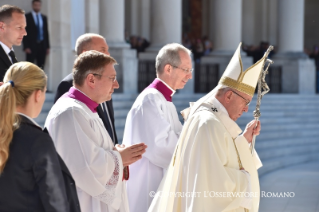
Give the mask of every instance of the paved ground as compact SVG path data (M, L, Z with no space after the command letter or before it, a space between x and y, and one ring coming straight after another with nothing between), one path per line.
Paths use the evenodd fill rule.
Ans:
M306 163L293 166L283 169L275 171L265 175L260 178L261 192L260 212L319 212L319 161L314 161ZM279 196L281 191L283 196L284 194L295 197L273 197L277 193Z

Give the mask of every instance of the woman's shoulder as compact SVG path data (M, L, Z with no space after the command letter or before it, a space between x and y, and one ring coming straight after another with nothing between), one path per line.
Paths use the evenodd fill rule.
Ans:
M42 131L42 129L38 126L35 125L35 124L23 121L22 120L18 129L14 131L13 138L14 140L19 139L17 140L22 139L24 143L30 145L31 143L43 141L42 142L48 141L52 141L52 140L49 134Z

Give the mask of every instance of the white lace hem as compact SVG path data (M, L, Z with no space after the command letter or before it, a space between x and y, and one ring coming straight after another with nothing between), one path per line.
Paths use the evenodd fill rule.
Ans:
M94 197L105 203L110 206L113 202L115 198L115 189L118 183L119 179L119 175L120 171L119 166L119 162L118 158L113 151L109 151L111 154L114 160L115 164L115 168L113 172L113 174L105 186L105 188L106 190L101 194Z

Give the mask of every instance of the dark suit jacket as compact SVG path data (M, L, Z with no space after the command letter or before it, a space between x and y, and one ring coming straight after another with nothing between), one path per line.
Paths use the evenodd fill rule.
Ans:
M2 82L5 74L6 72L12 64L4 50L0 44L0 82Z
M73 74L71 73L65 77L60 83L58 86L54 101L54 103L64 94L69 91L69 90L73 85ZM117 135L115 130L114 119L114 111L112 101L112 99L109 101L104 102L106 103L109 114L111 121L112 127L113 125L114 135L115 140L114 144L118 144ZM102 121L106 129L106 118L102 109L101 105L99 105L97 109L98 114Z
M26 20L27 24L26 28L27 34L23 39L23 49L30 48L31 50L31 51L36 48L37 36L37 27L34 20L31 12L30 12L26 14ZM43 40L45 48L46 49L50 48L49 39L48 26L47 22L47 18L45 15L41 14L43 21Z
M26 212L55 211L59 212L70 211L80 211L80 209L75 186L74 181L69 171L62 160L57 153L52 140L50 136L25 117L21 116L21 123L19 129L15 130L13 136L9 151L9 158L3 172L0 176L0 211L5 212L22 211Z

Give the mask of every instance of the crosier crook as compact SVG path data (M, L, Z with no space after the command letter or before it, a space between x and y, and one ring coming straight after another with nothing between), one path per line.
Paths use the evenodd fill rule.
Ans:
M256 121L256 125L255 128L257 127L258 123L258 121L261 115L260 110L261 100L264 95L270 91L270 90L265 79L266 75L267 73L268 75L268 69L271 64L273 64L273 61L269 59L267 59L269 54L274 48L273 46L269 46L269 47L265 53L264 58L265 58L263 63L262 67L264 67L266 62L268 63L266 69L261 71L261 73L258 80L258 91L256 107L255 112L254 110L253 115ZM256 135L254 135L252 140L251 147L251 153L253 156L255 145Z

